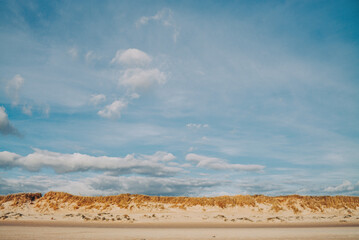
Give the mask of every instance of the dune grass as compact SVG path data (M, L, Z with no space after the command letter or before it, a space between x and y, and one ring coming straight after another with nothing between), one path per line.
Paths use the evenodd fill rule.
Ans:
M229 196L207 197L181 197L159 196L151 196L135 194L123 194L112 196L77 196L62 192L49 192L43 195L40 193L26 193L12 194L4 196L0 196L0 207L6 202L12 201L11 206L20 206L27 203L36 204L35 206L39 208L48 208L56 210L65 206L71 206L75 209L83 208L88 209L94 208L104 210L115 206L126 209L143 208L147 207L160 209L173 208L185 209L196 206L225 208L232 207L259 207L262 205L266 205L270 207L271 211L278 212L286 209L291 210L295 213L299 213L303 210L309 210L313 212L322 212L326 209L330 208L337 209L357 209L359 206L359 197L349 196L307 196L293 195L272 197L261 195L243 195Z

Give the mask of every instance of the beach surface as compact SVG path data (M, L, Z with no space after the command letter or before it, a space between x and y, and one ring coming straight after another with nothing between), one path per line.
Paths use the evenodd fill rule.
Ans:
M294 224L267 224L261 225L257 224L247 225L243 225L189 224L111 224L72 223L70 222L26 221L7 221L0 223L0 239L104 239L123 239L128 240L132 239L145 240L188 239L264 239L268 240L273 239L312 239L316 240L327 239L359 239L359 225L330 225L316 224L312 225Z

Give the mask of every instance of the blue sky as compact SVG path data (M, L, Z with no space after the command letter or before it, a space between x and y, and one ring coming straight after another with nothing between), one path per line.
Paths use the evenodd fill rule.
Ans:
M359 28L359 4L354 1L93 1L0 1L0 193L63 191L75 194L94 195L120 194L126 192L154 195L178 195L201 196L248 194L359 195Z

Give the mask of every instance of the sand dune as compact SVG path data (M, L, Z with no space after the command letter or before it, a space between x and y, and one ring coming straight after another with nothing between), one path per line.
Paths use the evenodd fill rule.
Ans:
M296 195L272 197L257 195L252 196L246 195L211 197L167 197L123 194L115 196L105 196L91 197L77 196L61 192L50 192L43 195L39 193L25 193L0 196L0 221L11 221L16 220L29 221L86 222L130 224L153 223L210 223L231 225L242 224L277 224L300 223L333 223L345 225L354 224L359 224L359 197L341 196L302 196Z

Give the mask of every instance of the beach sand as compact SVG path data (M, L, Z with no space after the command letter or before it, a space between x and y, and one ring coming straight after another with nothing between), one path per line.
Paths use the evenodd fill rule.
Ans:
M322 224L309 225L297 224L274 224L260 225L256 224L248 225L237 225L195 224L132 224L83 224L67 222L31 221L7 221L0 223L0 239L51 239L55 240L60 239L122 239L127 240L138 239L138 240L193 239L264 239L268 240L273 239L312 239L316 240L323 239L359 239L359 225L331 225L327 226Z

